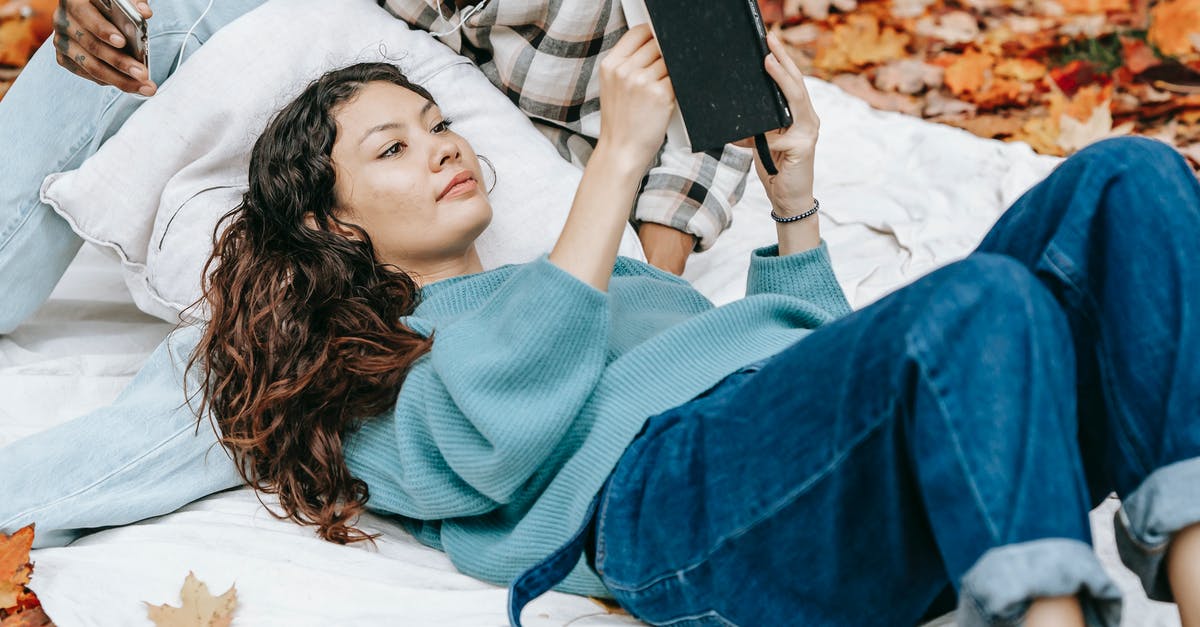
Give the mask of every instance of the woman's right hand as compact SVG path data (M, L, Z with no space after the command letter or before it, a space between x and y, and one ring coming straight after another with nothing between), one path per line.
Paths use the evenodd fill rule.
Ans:
M648 25L642 24L629 30L605 56L600 63L600 100L601 126L597 149L604 145L606 151L615 151L641 171L647 169L663 144L675 99L659 46Z
M54 41L58 63L76 75L101 85L110 85L129 93L138 93L148 96L155 92L155 86L151 81L147 68L124 52L125 39L114 25L92 4L92 0L60 0L54 19ZM143 17L148 19L152 13L146 1L139 1L135 4Z

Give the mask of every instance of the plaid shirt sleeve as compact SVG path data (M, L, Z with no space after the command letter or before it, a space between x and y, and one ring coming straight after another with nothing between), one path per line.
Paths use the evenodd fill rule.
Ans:
M380 0L381 6L413 26L439 35L445 44L476 62L490 81L535 122L565 158L582 167L589 158L600 132L598 61L628 29L618 0L486 0L458 29L454 29L469 9L456 10L454 0ZM666 143L645 178L632 216L635 222L658 222L697 237L697 250L706 250L732 222L732 206L741 198L752 159L750 151L730 146L720 150L696 153Z

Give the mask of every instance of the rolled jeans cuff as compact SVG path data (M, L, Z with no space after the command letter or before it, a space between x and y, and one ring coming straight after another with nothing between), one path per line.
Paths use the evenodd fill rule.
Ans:
M997 547L986 552L962 578L956 622L959 627L990 627L1022 624L1030 603L1036 598L1077 596L1082 604L1087 624L1091 626L1117 627L1120 623L1122 608L1121 592L1117 585L1109 578L1091 546L1078 540L1062 539L1045 539Z
M1114 516L1114 527L1117 550L1124 564L1140 578L1148 598L1159 601L1170 602L1174 601L1165 569L1166 557L1170 542L1175 533L1200 521L1200 457L1163 466L1148 476L1137 489L1122 500L1122 506Z

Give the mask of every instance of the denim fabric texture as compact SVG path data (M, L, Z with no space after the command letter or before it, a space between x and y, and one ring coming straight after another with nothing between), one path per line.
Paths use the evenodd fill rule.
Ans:
M132 95L79 78L56 64L53 36L39 48L0 104L0 177L0 295L0 334L9 333L26 319L46 300L83 242L64 220L39 199L39 189L46 175L77 168L105 142L146 99L139 95ZM185 59L221 27L261 4L263 0L217 0L202 21L197 22L208 0L173 0L153 3L154 15L148 22L150 75L160 88L174 70L187 32L195 25L184 53Z
M1200 186L1182 159L1166 145L1143 138L1101 141L1068 160L1006 212L976 252L841 320L828 324L768 361L743 369L688 404L653 417L622 458L601 495L596 524L596 569L621 605L652 625L915 625L948 584L959 593L958 625L1018 625L1035 597L1077 594L1090 625L1119 625L1121 596L1090 547L1089 509L1113 490L1126 499L1118 527L1122 558L1160 599L1166 595L1161 561L1171 534L1200 519L1200 371L1192 356L1200 349L1200 266L1193 253L1200 236Z
M85 533L105 527L128 524L167 513L210 494L244 485L228 452L220 445L207 418L200 423L184 392L184 367L200 336L197 328L187 328L174 333L156 349L135 378L114 403L67 422L18 440L0 449L0 507L0 532L10 533L30 523L38 524L34 548L62 547ZM187 388L197 390L195 380Z

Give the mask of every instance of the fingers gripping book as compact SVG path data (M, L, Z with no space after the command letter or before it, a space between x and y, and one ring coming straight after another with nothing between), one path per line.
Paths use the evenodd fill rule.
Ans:
M755 0L622 0L621 4L629 27L649 22L659 43L676 96L677 108L668 130L668 142L697 152L720 148L730 142L756 135L761 156L765 148L764 132L791 125L791 116L783 94L765 70L763 62L768 53L764 26ZM763 160L769 164L769 152Z

